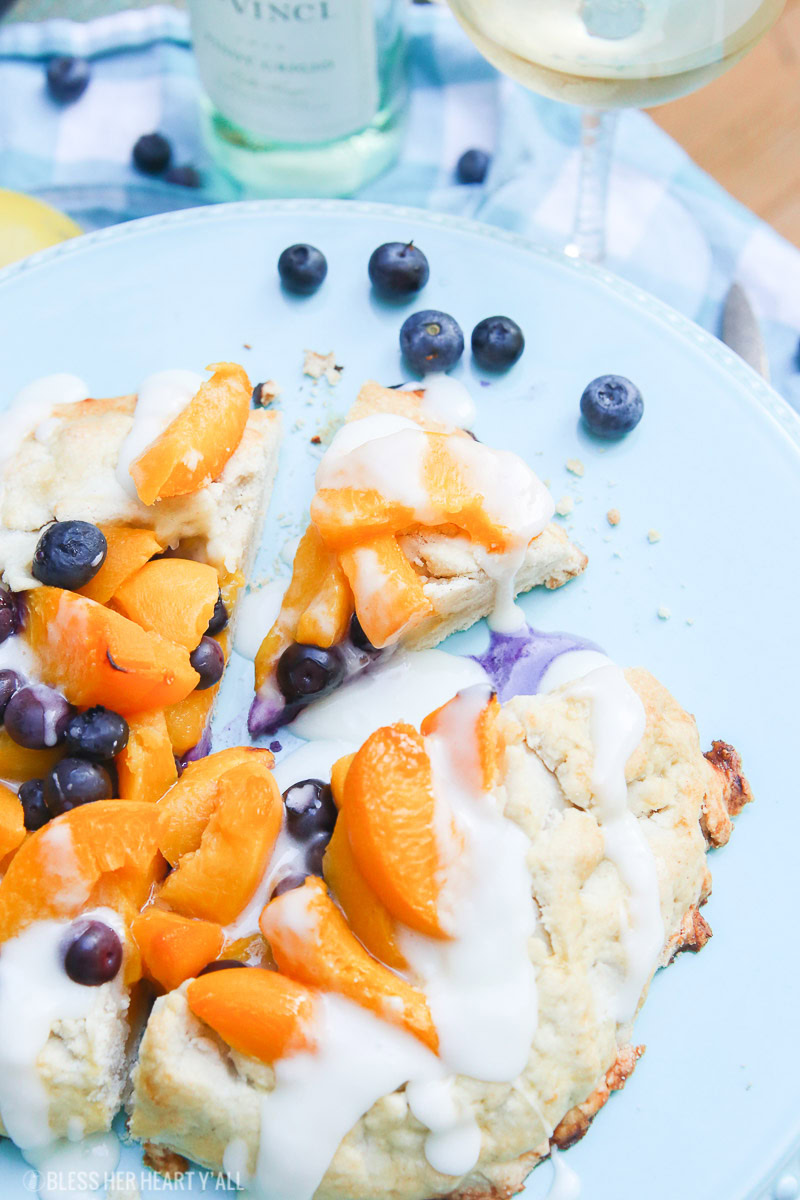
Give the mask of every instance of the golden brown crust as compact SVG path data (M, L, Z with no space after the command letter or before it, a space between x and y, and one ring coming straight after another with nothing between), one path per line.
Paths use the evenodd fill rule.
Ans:
M606 1073L603 1083L594 1090L584 1102L573 1107L564 1117L554 1131L551 1141L559 1149L566 1149L581 1139L587 1132L594 1118L610 1097L611 1093L622 1089L645 1050L644 1045L623 1047L612 1065Z
M150 1142L144 1142L143 1147L143 1164L167 1179L178 1179L188 1170L189 1162L185 1157L166 1147Z
M723 800L730 816L736 817L747 803L752 802L753 796L749 783L743 774L740 755L733 747L721 740L714 740L710 751L705 752L704 756L720 774L723 780Z

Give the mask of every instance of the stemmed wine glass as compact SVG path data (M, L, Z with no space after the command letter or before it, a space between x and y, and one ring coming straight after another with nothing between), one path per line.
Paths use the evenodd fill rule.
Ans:
M534 91L582 107L581 162L578 199L572 239L565 249L568 254L597 262L604 258L607 196L614 131L620 107L649 107L680 97L706 84L742 58L770 28L783 10L785 0L447 0L459 22L484 56L500 70Z

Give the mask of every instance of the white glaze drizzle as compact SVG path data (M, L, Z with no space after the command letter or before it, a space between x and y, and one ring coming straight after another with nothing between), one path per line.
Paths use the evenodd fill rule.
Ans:
M561 656L545 675L540 691L549 691L561 684L569 695L590 701L593 750L592 785L594 811L603 832L606 857L613 863L629 893L626 925L623 936L627 970L613 991L612 1014L619 1023L633 1019L642 994L656 966L664 945L665 933L661 912L658 876L654 855L635 815L629 810L625 768L645 732L646 718L642 702L625 678L623 670L608 659L597 665L598 656L585 652L573 652Z
M580 1200L582 1188L579 1176L565 1161L555 1145L551 1145L550 1158L553 1169L553 1177L545 1200Z
M58 1140L42 1150L27 1152L25 1156L37 1169L39 1180L37 1191L40 1200L98 1200L102 1193L90 1185L96 1180L99 1186L112 1179L119 1162L121 1148L119 1140L114 1132L92 1134L82 1140ZM86 1187L81 1186L83 1180Z
M248 589L237 601L234 635L234 648L236 652L251 661L255 660L266 630L271 629L279 613L287 582L285 578L266 584L258 588Z
M112 981L95 988L73 983L63 968L63 944L71 925L70 921L36 921L3 945L0 960L0 1116L9 1135L25 1154L42 1151L54 1143L49 1124L49 1096L37 1070L37 1060L55 1024L60 1020L88 1017L110 988L121 994L121 973ZM96 918L111 926L124 939L124 927L117 914L106 908L81 915Z
M192 371L177 369L156 372L146 378L139 388L132 426L120 449L117 462L117 481L129 497L137 499L137 491L130 473L131 464L168 426L190 402L204 382L203 377Z
M3 438L0 447L0 475L23 441L32 432L40 440L46 439L50 430L50 418L55 407L78 402L87 399L89 394L85 381L71 374L54 374L39 378L26 385L19 391L3 414Z
M423 415L433 420L458 428L471 429L477 417L477 409L471 394L463 383L444 373L438 372L425 377L423 394L420 407Z

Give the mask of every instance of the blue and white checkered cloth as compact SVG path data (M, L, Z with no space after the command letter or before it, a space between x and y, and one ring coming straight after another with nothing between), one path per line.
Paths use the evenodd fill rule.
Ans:
M187 205L236 198L236 188L216 170L202 142L198 116L198 89L185 15L165 6L117 14L84 24L56 20L35 25L0 25L0 185L48 198L88 227ZM578 169L578 112L530 94L503 78L481 59L444 8L417 6L408 12L412 93L407 137L399 164L360 193L363 199L400 202L478 218L556 245L566 241L575 200ZM725 294L735 279L743 285L755 307L765 335L775 385L800 409L800 373L797 356L800 321L800 253L713 182L646 115L626 111L620 120L610 193L609 266L717 333ZM191 163L202 170L205 185L197 192L137 175L130 162L131 147L141 132L161 129L175 145L175 161ZM93 59L93 82L80 101L63 109L48 101L41 61L53 53L79 53ZM456 185L452 169L463 150L473 145L493 152L492 168L483 186Z

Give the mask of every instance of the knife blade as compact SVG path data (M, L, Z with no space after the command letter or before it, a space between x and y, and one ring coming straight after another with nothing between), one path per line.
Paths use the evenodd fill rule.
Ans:
M748 296L740 284L734 283L729 290L723 307L722 324L722 341L760 374L765 380L769 381L770 375L769 363L763 338L758 321Z

